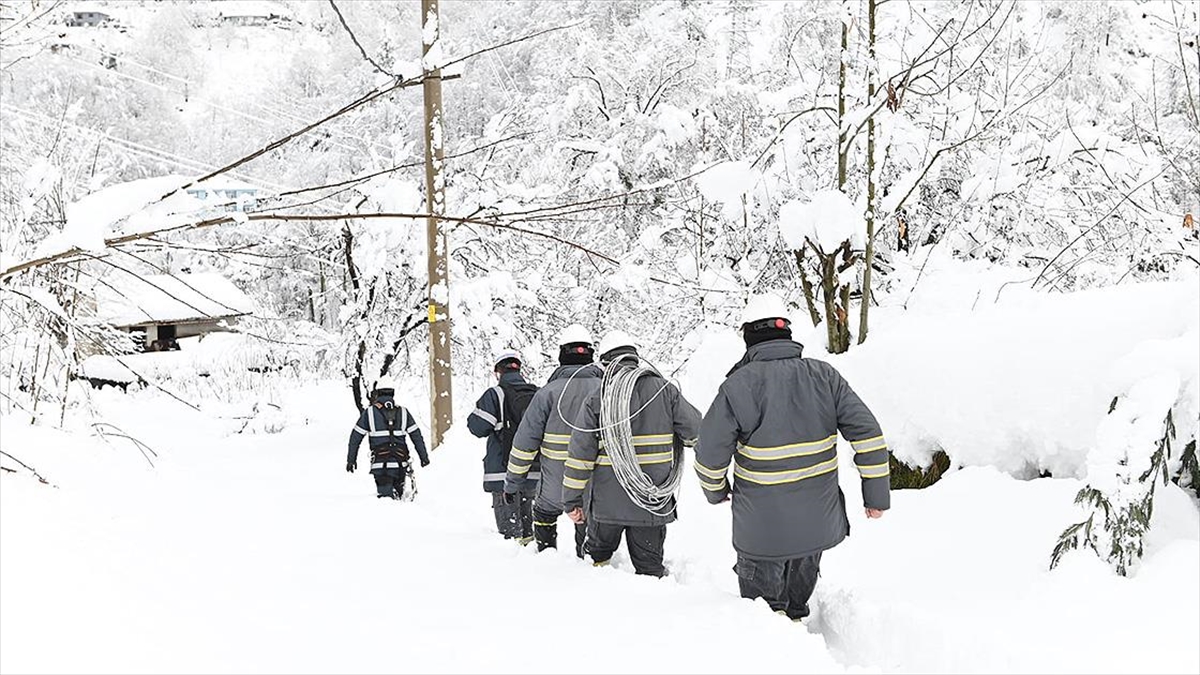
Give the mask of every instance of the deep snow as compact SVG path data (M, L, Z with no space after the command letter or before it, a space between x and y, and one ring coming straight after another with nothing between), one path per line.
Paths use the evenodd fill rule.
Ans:
M55 486L40 485L23 471L0 478L0 672L843 672L1200 672L1200 512L1191 496L1173 485L1160 486L1145 557L1133 576L1123 579L1090 552L1073 552L1052 572L1049 555L1062 528L1081 519L1073 498L1088 476L1090 451L1102 445L1109 391L1156 346L1194 334L1198 316L1195 283L1143 284L1067 295L993 294L1013 273L935 261L926 276L939 293L919 294L906 311L885 297L870 342L840 357L822 354L816 332L799 332L810 356L832 360L877 413L897 456L912 458L936 443L965 465L926 490L894 492L892 509L878 522L864 519L855 472L844 454L841 478L850 508L852 536L825 556L812 619L803 627L737 597L728 505L709 506L687 470L678 520L668 531L666 580L635 577L622 551L611 568L595 569L565 551L536 554L494 534L489 497L480 490L482 442L456 427L419 477L415 503L379 502L368 474L343 472L345 442L357 416L342 382L305 380L285 371L254 375L229 350L248 358L243 336L212 336L182 352L146 355L145 374L202 402L198 412L152 387L131 392L75 390L88 405L69 409L63 431L0 417L0 448L38 468ZM709 326L693 334L677 375L684 394L703 411L741 347L733 329ZM462 372L455 382L460 422L485 380ZM402 399L427 431L424 385L405 380ZM151 446L154 468L128 439L93 437L96 419ZM1027 480L1030 464L1054 470L1054 479Z
M5 476L0 497L0 624L4 634L0 668L5 672L386 672L618 672L834 672L850 665L893 671L983 671L1194 672L1200 664L1193 641L1200 627L1196 508L1172 485L1161 500L1147 558L1136 578L1119 578L1097 559L1079 554L1053 573L1047 570L1048 552L1060 528L1073 517L1074 480L1019 481L990 469L963 469L924 491L898 492L884 520L867 522L858 508L851 508L852 537L826 555L813 622L805 629L737 597L727 507L708 507L693 480L684 484L680 521L670 528L666 554L673 577L662 581L634 577L622 554L611 569L594 569L564 551L537 555L492 533L488 498L479 490L480 443L457 430L420 475L415 503L379 502L367 474L342 471L344 443L354 416L343 387L327 382L298 388L283 398L291 424L279 435L223 435L229 426L150 391L127 397L105 389L99 404L109 417L160 453L153 470L128 443L114 438L112 447L66 433L3 422L4 447L32 462L58 486L50 489L26 477ZM842 470L850 505L856 502L855 477Z

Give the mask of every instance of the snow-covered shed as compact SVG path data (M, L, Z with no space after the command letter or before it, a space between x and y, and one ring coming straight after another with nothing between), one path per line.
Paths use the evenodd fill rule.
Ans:
M89 5L78 5L71 8L65 19L66 25L70 27L97 27L109 22L112 18L111 14L106 9Z
M263 26L290 21L292 17L289 10L283 5L273 2L254 0L223 0L216 4L218 21L223 24L241 26Z
M191 187L186 190L189 195L201 201L215 204L216 209L228 211L251 211L257 206L259 188L252 184L222 175L208 180Z
M197 273L193 274L130 276L98 287L95 294L96 317L112 326L140 335L145 351L164 351L178 348L178 339L231 330L240 318L253 313L253 302L228 279L217 273Z

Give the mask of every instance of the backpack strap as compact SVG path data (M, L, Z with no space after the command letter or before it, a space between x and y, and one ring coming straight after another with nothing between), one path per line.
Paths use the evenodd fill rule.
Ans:
M497 422L493 430L499 431L503 428L505 423L504 406L505 395L502 387L499 384L491 388L497 395L499 413Z

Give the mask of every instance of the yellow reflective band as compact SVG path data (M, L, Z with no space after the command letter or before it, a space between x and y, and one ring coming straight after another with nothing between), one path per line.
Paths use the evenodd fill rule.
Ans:
M890 472L888 463L884 463L874 465L858 466L858 470L863 478L878 478L888 476Z
M610 560L604 560L606 561L593 562L593 567L605 567L610 565Z
M511 456L515 456L520 459L528 461L531 461L536 458L538 452L537 450L529 451L522 450L514 446L511 451Z
M704 489L710 491L717 492L725 490L727 486L727 482L724 478L718 483L711 483L701 479L699 482Z
M856 448L855 451L856 454L860 454L880 450L886 450L888 446L887 446L886 442L881 442L874 446L862 448Z
M836 446L836 435L831 435L821 440L797 443L779 446L767 447L755 447L742 444L738 444L738 453L750 459L761 460L775 460L813 455L828 451Z
M565 462L565 467L583 471L589 471L593 470L595 463L575 458L568 458Z
M570 434L553 434L547 433L543 435L543 443L567 444L570 440L571 436Z
M667 463L674 461L674 451L668 451L666 452L638 454L638 464L643 465ZM612 466L612 459L607 455L600 455L597 460L597 464L601 466Z
M549 527L555 526L557 522L543 522L534 520L533 523L534 526Z
M674 434L660 434L656 435L637 435L633 436L633 444L635 447L672 444L674 439Z
M564 475L563 484L564 488L582 490L586 488L589 480L578 480Z
M556 460L564 461L570 456L567 450L553 450L543 446L540 450L545 457Z
M882 434L874 437L863 439L850 441L851 446L857 451L866 451L860 449L862 448L884 442L884 437Z
M796 482L828 473L837 470L837 457L831 459L803 469L768 472L751 471L744 468L739 464L735 464L734 471L734 476L739 479L763 485L775 485Z
M728 469L728 464L719 469L713 469L708 467L697 461L693 464L698 474L699 474L715 480L724 478Z
M527 473L530 469L532 465L519 466L515 465L511 462L507 466L507 471L511 473L523 475Z

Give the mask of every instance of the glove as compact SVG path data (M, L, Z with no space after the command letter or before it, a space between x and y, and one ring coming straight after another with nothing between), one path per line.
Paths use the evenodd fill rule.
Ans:
M356 469L356 460L348 460L346 466L346 472L353 473Z
M427 458L421 458L420 460L420 464L422 467L426 467L430 464L430 460Z

